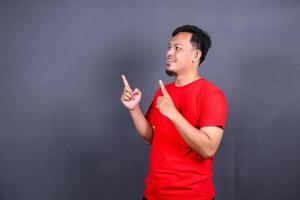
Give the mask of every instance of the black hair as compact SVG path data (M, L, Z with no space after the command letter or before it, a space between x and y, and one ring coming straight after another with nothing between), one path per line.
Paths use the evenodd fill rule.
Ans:
M211 41L210 37L207 32L204 31L196 26L192 25L185 25L175 29L172 33L172 35L173 37L179 33L182 32L187 32L192 33L191 41L190 41L193 46L197 49L201 50L202 53L199 64L203 62L209 49L211 45Z

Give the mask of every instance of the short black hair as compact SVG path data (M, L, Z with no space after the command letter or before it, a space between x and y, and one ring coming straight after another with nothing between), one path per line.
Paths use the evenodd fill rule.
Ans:
M173 37L179 33L182 32L187 32L192 33L191 41L190 41L195 48L201 50L202 53L199 64L203 62L209 49L211 45L211 41L210 37L207 32L204 31L198 27L193 25L185 25L175 29L172 33L172 35Z

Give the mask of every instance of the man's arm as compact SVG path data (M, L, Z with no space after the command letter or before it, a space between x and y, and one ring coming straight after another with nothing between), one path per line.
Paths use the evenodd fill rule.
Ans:
M160 82L161 90L162 90L163 96L158 97L157 102L157 107L163 115L173 122L173 123L183 138L191 148L200 154L204 158L209 158L215 155L220 143L223 133L223 129L215 126L209 126L201 128L200 130L191 125L178 111L175 106L170 96L164 86L161 80Z
M136 106L134 109L130 110L129 111L131 115L133 122L137 131L147 145L152 143L153 133L154 132L153 128L147 119L146 119L139 106Z
M121 97L121 101L126 108L127 108L130 113L133 120L133 122L137 131L147 145L152 143L153 132L153 128L152 127L140 109L139 104L142 95L141 91L136 88L133 92L125 76L123 74L122 76L123 81L124 85L124 88L123 93Z
M201 128L200 130L191 125L180 113L177 113L171 120L181 135L190 147L197 152L204 158L209 158L214 156L218 148L222 138L223 133L223 129L218 127L213 126L209 126Z

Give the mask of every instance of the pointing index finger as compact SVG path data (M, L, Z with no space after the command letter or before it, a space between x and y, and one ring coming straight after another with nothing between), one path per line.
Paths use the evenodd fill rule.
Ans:
M164 96L168 94L166 89L162 81L160 79L159 81L160 87Z
M128 82L125 76L126 75L122 75L122 77L124 85L130 87Z

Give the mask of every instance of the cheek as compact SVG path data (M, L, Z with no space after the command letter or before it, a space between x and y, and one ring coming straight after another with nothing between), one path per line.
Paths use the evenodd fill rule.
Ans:
M192 56L189 54L185 54L187 53L183 54L179 54L177 56L179 57L177 57L180 62L184 63L188 63L192 61Z

